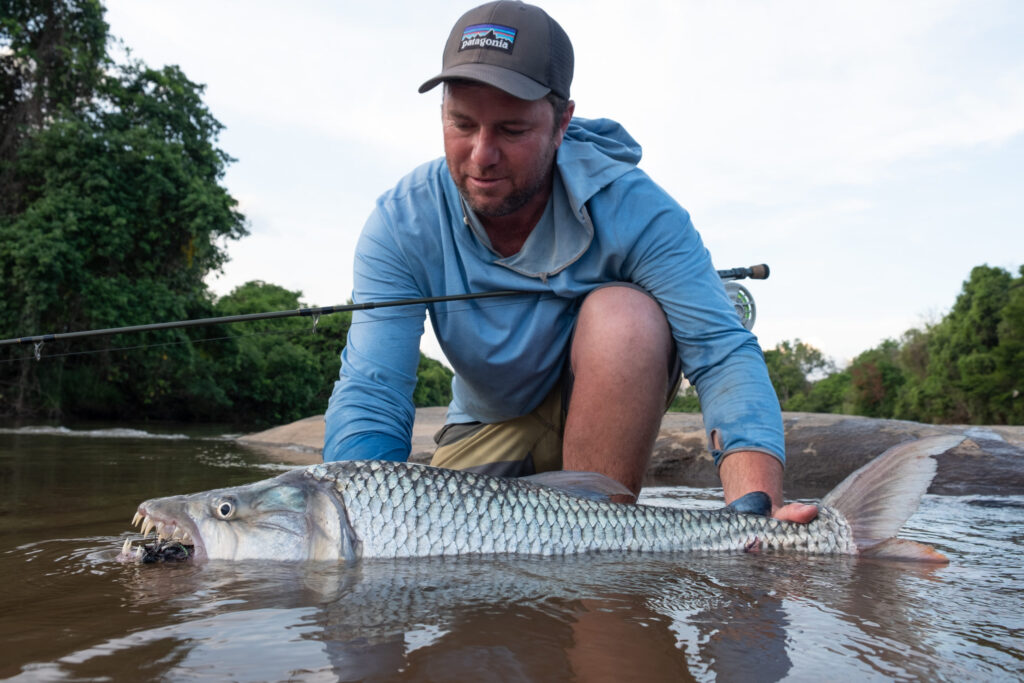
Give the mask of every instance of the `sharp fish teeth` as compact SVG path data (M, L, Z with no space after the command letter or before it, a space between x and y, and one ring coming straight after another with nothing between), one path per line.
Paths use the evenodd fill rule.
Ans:
M161 548L159 544L166 541L177 542L183 545L194 545L194 541L190 533L186 529L179 527L176 523L153 520L149 516L137 511L132 520L132 525L140 528L142 538L138 545L133 545L132 539L126 539L122 547L122 556L133 558L137 561L141 561L145 554L145 541L151 532L155 532L158 544L155 548Z

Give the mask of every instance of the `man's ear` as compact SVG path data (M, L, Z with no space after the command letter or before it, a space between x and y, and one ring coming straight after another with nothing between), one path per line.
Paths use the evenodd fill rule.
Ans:
M573 115L575 106L575 102L573 100L569 100L562 116L562 120L559 123L558 133L556 147L560 146L565 133Z

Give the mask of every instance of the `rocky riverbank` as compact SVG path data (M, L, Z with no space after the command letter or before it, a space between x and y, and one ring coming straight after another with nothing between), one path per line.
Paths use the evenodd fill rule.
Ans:
M784 413L787 453L786 492L793 497L821 496L850 472L893 445L910 439L942 434L964 435L965 440L956 448L938 457L939 468L930 492L955 495L978 494L998 495L1024 492L1024 427L937 425L829 414ZM664 418L647 477L647 485L719 486L718 477L706 447L706 438L701 414L669 413ZM323 416L316 416L240 438L241 442L264 453L268 459L295 464L319 463L324 431ZM433 434L444 424L445 408L418 409L414 428L411 461L428 462L433 449Z

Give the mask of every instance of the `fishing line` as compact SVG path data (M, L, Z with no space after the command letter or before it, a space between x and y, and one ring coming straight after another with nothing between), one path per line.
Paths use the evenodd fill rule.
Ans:
M264 336L286 336L297 337L316 334L320 316L316 315L314 319L313 329L272 330L200 339L189 339L98 349L47 354L36 353L18 358L0 359L0 365L28 360L39 360L109 353L211 342L243 339ZM493 309L515 305L520 305L524 302L493 302L479 303L475 306L451 307L440 314L447 315L482 309ZM422 317L422 313L403 315L390 315L387 320L404 319ZM557 296L547 292L538 292L537 301L549 300ZM365 320L363 321L350 321L349 326L380 322L382 320ZM461 304L461 301L440 303ZM57 339L53 344L64 340ZM342 310L337 312L354 312Z
M59 353L35 355L9 359L0 360L0 364L16 362L33 359L38 360L100 354L101 353L110 353L160 347L173 346L191 343L198 343L235 339L263 334L282 334L278 332L264 332L228 337L219 337L194 340L182 340L170 342L164 342L122 347L112 347L83 351L74 351Z

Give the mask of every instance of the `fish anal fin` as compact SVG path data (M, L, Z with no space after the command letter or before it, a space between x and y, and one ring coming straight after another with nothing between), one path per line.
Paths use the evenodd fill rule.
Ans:
M560 471L550 471L522 477L521 480L561 491L584 498L602 501L610 501L612 496L620 495L633 497L634 493L621 483L607 476L595 472L573 471L564 470Z
M898 538L892 538L860 552L861 557L876 559L949 564L947 557L930 546L910 540Z

